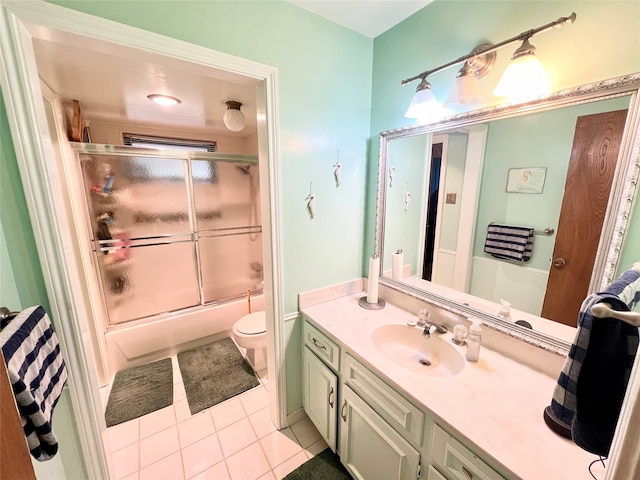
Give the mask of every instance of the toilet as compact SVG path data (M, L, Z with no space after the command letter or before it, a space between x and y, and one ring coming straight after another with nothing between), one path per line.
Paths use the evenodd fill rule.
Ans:
M266 354L267 339L266 334L266 319L264 311L258 311L244 316L234 323L232 330L235 341L241 347L246 349L246 357L253 369L257 372L267 367Z

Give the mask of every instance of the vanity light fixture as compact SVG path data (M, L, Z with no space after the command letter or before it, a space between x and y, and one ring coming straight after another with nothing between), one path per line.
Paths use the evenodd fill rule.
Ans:
M153 102L163 106L171 106L176 105L181 103L181 100L175 97L167 95L159 94L150 94L146 98Z
M235 101L228 101L224 103L228 106L223 116L223 121L225 125L230 131L237 132L243 130L246 125L246 120L244 115L240 110L242 103Z
M549 93L550 85L548 77L540 61L535 55L535 47L531 44L528 38L523 41L521 46L514 52L511 63L507 67L493 92L494 95L500 97L507 97L513 101L524 101L538 97L544 94Z
M525 31L513 37L495 44L483 44L477 47L470 53L442 65L401 81L403 86L417 79L421 80L405 117L410 118L424 119L429 117L436 118L442 114L443 107L439 105L432 92L427 77L432 74L457 64L465 62L458 74L454 85L446 103L447 105L468 103L478 100L481 92L476 81L486 74L495 61L496 50L508 44L518 41L523 42L522 46L515 52L513 58L515 66L506 70L520 69L522 64L527 65L529 72L538 71L542 68L538 61L539 67L531 67L537 60L534 54L535 48L527 41L535 34L572 23L577 19L574 11L570 16L561 18L537 28ZM544 77L536 76L537 80L530 82L526 81L526 94L522 93L522 88L518 91L506 90L499 84L500 88L493 94L498 95L504 93L515 96L511 101L520 101L541 95L548 90L548 81ZM431 115L426 111L432 110ZM425 91L429 93L420 93Z

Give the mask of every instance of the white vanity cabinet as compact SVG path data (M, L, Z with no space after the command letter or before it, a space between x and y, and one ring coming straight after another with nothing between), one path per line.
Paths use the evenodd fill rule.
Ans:
M331 449L335 452L337 447L337 417L338 387L338 376L329 366L337 370L339 363L339 347L309 324L305 322L303 330L305 346L303 350L303 405L305 411Z
M392 428L366 403L346 385L342 385L341 396L342 400L340 414L340 446L339 451L342 462L356 480L414 480L420 478L420 453Z
M499 474L431 419L424 408L419 408L367 366L350 354L347 345L340 346L305 319L303 327L304 342L303 363L303 402L305 411L331 448L339 453L341 461L356 480L505 480Z

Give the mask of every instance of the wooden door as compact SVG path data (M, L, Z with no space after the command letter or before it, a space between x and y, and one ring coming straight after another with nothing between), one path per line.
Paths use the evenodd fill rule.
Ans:
M0 443L0 479L25 480L35 480L34 471L21 422L5 366L4 359L0 353L0 424L1 428Z
M558 226L557 233L541 317L576 327L581 303L587 294L613 179L626 118L627 110L615 111L578 117L576 125Z

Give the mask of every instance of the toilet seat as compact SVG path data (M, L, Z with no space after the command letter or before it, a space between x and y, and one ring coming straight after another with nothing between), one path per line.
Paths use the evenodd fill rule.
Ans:
M246 315L238 320L234 325L234 331L243 335L258 335L266 333L265 311L259 311Z

